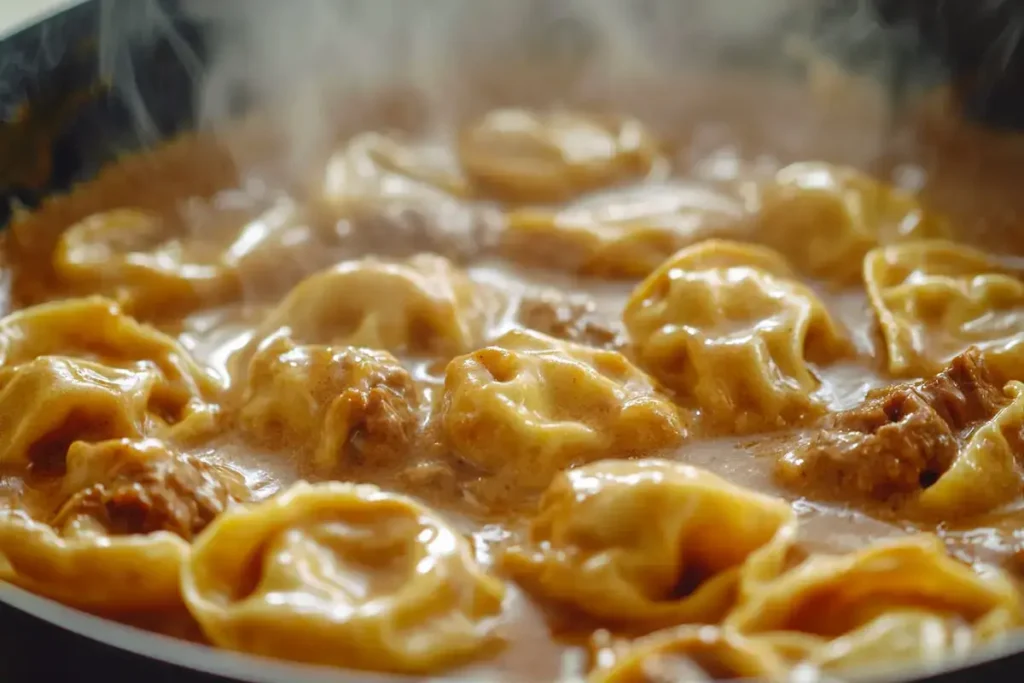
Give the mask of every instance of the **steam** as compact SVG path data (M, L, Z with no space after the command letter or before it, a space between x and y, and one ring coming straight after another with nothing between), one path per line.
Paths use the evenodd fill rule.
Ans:
M478 109L504 105L577 105L624 110L650 120L668 132L693 136L696 123L729 128L734 137L769 135L784 150L820 137L864 158L880 152L889 127L885 89L868 89L819 66L824 41L833 57L877 43L861 74L874 84L894 82L891 57L880 45L892 44L857 1L837 17L823 18L820 1L804 0L309 0L292 3L269 0L181 0L178 16L204 25L209 38L204 65L159 0L102 0L101 69L131 105L141 136L159 138L140 92L133 57L139 47L165 40L194 82L196 117L201 128L217 130L235 120L244 108L262 112L286 141L288 168L298 169L336 143L339 137L361 129L416 128L444 137ZM793 100L791 90L770 91L761 75L727 86L715 72L750 68L782 78L801 73L803 101ZM839 118L850 139L829 129ZM835 104L837 82L842 81L841 104Z

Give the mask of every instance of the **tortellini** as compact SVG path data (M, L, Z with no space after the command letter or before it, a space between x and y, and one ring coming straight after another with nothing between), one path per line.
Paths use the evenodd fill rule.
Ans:
M710 626L685 625L656 632L598 654L598 665L589 676L588 683L699 683L737 679L754 679L768 683L780 683L789 680L790 669L785 661L770 644L745 637L734 630Z
M899 376L925 376L938 371L950 358L975 345L984 352L989 363L1007 379L1024 379L1024 281L1001 266L989 255L967 246L939 240L927 240L879 248L868 254L864 261L864 280L884 340L889 372Z
M223 387L214 376L197 365L176 341L124 314L115 303L100 296L34 306L8 315L0 321L0 401L9 406L0 421L8 424L0 441L0 463L27 465L44 461L61 466L65 449L73 440L157 435L186 439L196 437L210 428Z
M322 191L324 200L338 212L346 212L374 206L375 202L400 202L406 205L443 202L452 197L465 196L468 192L465 181L451 166L431 156L428 149L409 146L373 132L359 135L352 139L341 152L332 156L327 165Z
M76 286L89 291L103 290L133 311L158 311L169 306L185 309L238 293L238 283L216 262L220 252L216 246L203 244L198 240L185 240L171 236L168 227L158 215L126 208L91 215L66 229L58 242L54 255L54 267L59 276Z
M468 351L482 341L492 317L500 308L500 297L490 288L472 281L444 258L424 253L401 263L384 261L371 257L345 262L311 276L297 285L269 315L257 331L247 353L238 360L245 365L258 344L275 333L284 332L301 344L349 345L389 351L454 355Z
M953 359L948 369L927 380L873 390L859 406L827 416L817 430L786 449L777 463L776 475L784 484L825 497L849 501L881 503L906 515L936 517L947 520L985 512L1017 499L1024 490L1024 386L1015 381L1001 391L977 350L972 350Z
M183 591L188 607L212 642L220 646L266 656L347 667L423 674L456 663L499 643L494 627L502 609L504 585L477 567L467 540L431 511L402 496L383 492L373 486L331 482L313 485L302 483L260 504L229 510L212 523L195 543L183 577Z
M467 176L475 188L486 196L509 202L554 202L568 200L584 192L612 185L648 174L659 157L658 145L638 121L631 119L615 120L557 111L540 114L518 109L504 109L491 112L462 133L459 143L460 159Z
M882 661L933 661L963 652L965 648L1003 635L1024 622L1019 595L1010 579L992 570L981 573L947 556L943 544L934 536L920 535L879 542L851 555L816 555L753 592L725 621L725 626L750 636L774 641L786 657L825 669L840 669Z
M803 162L791 165L779 171L773 180L761 189L758 219L754 233L759 240L785 254L803 271L839 284L852 284L857 282L861 260L868 251L877 246L910 239L946 236L948 229L944 219L925 209L911 194L876 180L852 168L834 166L818 162Z
M244 477L231 469L172 451L163 442L153 439L138 440L120 439L95 443L75 442L67 453L67 470L61 481L61 497L64 501L51 523L66 535L108 534L112 535L141 534L168 531L190 541L232 503L247 500L249 493Z
M492 249L502 221L501 213L495 208L464 201L470 190L456 163L442 148L400 142L375 133L364 133L354 138L328 161L322 185L317 191L318 205L353 255L386 253L397 258L423 252L436 253L461 262Z
M243 479L234 472L177 454L156 441L113 440L94 444L75 442L67 453L67 471L55 496L59 506L51 516L36 518L23 510L0 511L0 578L72 605L93 609L155 609L182 605L179 584L181 566L189 552L188 541L220 512L249 494Z
M729 611L735 600L782 570L795 532L795 517L788 503L737 487L707 472L679 463L655 459L634 461L600 461L559 474L542 499L538 514L531 523L529 545L510 547L502 564L533 593L568 604L596 618L618 623L715 623Z
M560 469L606 457L635 455L678 445L686 434L686 422L669 400L659 394L649 378L618 352L601 350L551 338L533 331L515 329L502 336L493 345L455 359L447 366L440 418L445 441L459 457L496 481L496 489L542 490Z
M946 515L967 514L993 509L1018 498L1024 490L1024 383L1012 382L1004 390L1011 401L972 434L943 475L920 494L919 503L924 510Z
M0 374L0 465L13 465L41 472L58 473L63 470L68 449L75 441L98 441L113 438L139 438L152 431L156 419L149 410L158 378L153 371L128 371L63 357L45 356L12 368L2 368Z
M813 291L795 279L783 258L772 250L728 241L710 240L679 251L634 290L622 315L641 366L678 394L679 399L701 413L701 423L710 433L744 433L796 424L822 413L824 408L814 395L820 384L810 363L827 363L847 353L850 348L845 335Z
M419 419L419 399L416 385L409 373L388 352L352 347L298 346L285 337L272 337L257 350L250 364L240 417L243 428L250 434L271 445L305 448L311 451L313 468L323 473L360 466L377 467L396 464L409 448L418 428Z
M342 239L307 210L284 198L267 206L261 213L248 208L229 220L217 217L215 225L201 215L183 218L190 224L188 235L175 233L160 216L135 209L119 209L92 215L67 229L61 236L53 256L56 273L76 291L102 292L114 299L134 315L148 319L163 319L243 298L249 301L277 296L303 276L336 260Z
M181 413L203 400L214 401L223 389L218 379L191 359L183 347L171 338L125 314L115 302L101 297L88 297L38 305L15 312L0 320L0 365L8 368L45 355L62 355L94 361L113 367L128 370L155 370L162 378L157 390L169 413Z
M679 249L712 237L742 230L745 217L742 204L736 199L709 189L681 186L645 186L635 189L589 198L563 209L531 208L510 212L502 240L504 252L525 263L551 265L587 275L617 278L645 277Z

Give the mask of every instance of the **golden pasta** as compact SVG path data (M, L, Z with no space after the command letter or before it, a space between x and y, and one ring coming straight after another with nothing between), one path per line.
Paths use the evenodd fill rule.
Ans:
M920 661L936 661L959 629L972 642L991 640L1020 625L1024 617L1018 593L1010 579L992 570L982 575L947 555L939 539L929 536L911 536L894 541L882 542L858 552L841 556L814 556L753 593L731 613L724 623L742 633L777 639L780 651L826 668L869 662L871 647L882 650L887 658L897 655ZM912 638L917 634L923 640L882 645L876 639L884 633L895 635L898 631ZM940 625L937 638L923 629L926 622Z
M732 630L711 626L681 626L658 631L630 642L621 644L607 651L607 657L598 656L599 664L590 675L589 683L641 683L677 681L700 683L707 681L742 679L755 679L769 683L787 681L791 669L772 646L744 636Z
M65 473L55 495L58 507L48 515L41 511L34 517L24 510L0 511L0 578L48 596L84 608L107 610L173 607L182 604L178 585L181 565L189 553L188 541L217 515L249 494L243 479L237 473L193 459L183 459L159 441L124 439L91 443L76 441L67 452Z
M498 489L543 489L561 469L609 456L637 454L677 445L685 437L685 421L677 409L657 391L652 382L618 352L597 350L524 330L510 331L492 345L453 360L446 370L444 394L439 416L444 436L454 453L486 474L498 478Z
M0 319L0 366L11 368L40 356L64 355L127 370L149 367L161 373L163 388L169 401L185 404L201 399L216 399L222 387L213 373L197 364L177 341L154 328L140 323L109 299L94 296L38 305L18 311Z
M496 642L495 621L500 615L504 590L502 584L477 568L466 540L442 520L413 501L369 486L331 483L317 485L299 484L268 502L224 513L198 538L182 578L183 593L191 611L213 642L233 649L324 664L410 672L428 671L470 657Z
M362 207L372 208L376 200L418 201L428 206L446 193L454 196L465 195L468 191L456 168L448 168L423 150L412 149L386 136L374 133L363 133L351 140L340 154L334 156L327 164L323 186L324 199L340 213Z
M258 349L250 364L240 417L244 428L263 442L310 450L312 468L330 472L366 466L394 465L409 451L420 421L418 391L410 374L387 352L353 347L299 346L280 336L271 338Z
M348 345L382 349L395 352L416 351L454 355L468 351L480 343L489 316L497 313L500 298L485 287L478 287L446 259L425 253L402 263L391 263L370 257L360 260L343 262L329 269L311 276L297 285L266 319L257 332L249 348L282 330L299 343Z
M890 373L903 376L923 376L933 373L952 357L972 346L980 347L990 363L1002 372L1004 379L1024 378L1024 282L999 264L995 258L973 248L947 241L930 240L913 242L881 248L871 252L864 258L864 282L884 340Z
M84 289L101 290L130 308L158 308L162 306L188 308L236 294L237 282L218 262L219 250L208 244L197 243L186 246L180 239L167 237L169 230L160 224L160 217L133 209L120 209L88 217L68 229L62 236L55 253L54 267L58 274L74 285Z
M508 202L543 202L568 200L586 191L608 186L647 174L658 159L658 146L640 122L631 119L615 120L583 116L569 112L553 112L543 115L523 110L507 109L492 111L465 131L459 141L460 160L473 186L486 195Z
M207 135L188 137L109 167L95 180L15 216L0 241L0 580L110 619L248 655L419 678L641 683L758 678L768 683L947 663L1024 632L1020 530L1024 524L1024 284L1007 253L1017 246L974 209L956 211L957 182L919 196L884 180L903 173L879 166L878 179L826 155L786 166L689 119L716 102L691 97L667 130L608 111L482 109L444 140L395 121L394 133L355 130L301 155L253 122L224 150ZM404 102L388 102L375 126L413 112ZM238 149L270 173L250 177Z
M820 384L810 363L831 361L849 351L843 332L811 289L793 279L783 257L764 248L711 239L676 253L635 289L626 306L623 317L641 365L702 414L704 427L716 433L745 433L794 425L823 413L824 408L814 395Z
M860 277L860 260L874 247L913 239L943 237L948 229L943 218L928 210L911 194L885 185L855 169L814 162L801 162L783 168L761 189L755 238L783 253L803 271L839 284L853 284Z
M782 570L795 528L793 512L785 502L741 489L707 472L669 461L647 459L638 461L602 461L561 473L545 494L531 526L529 545L512 547L504 559L505 567L538 594L570 604L586 613L610 622L689 623L717 623L730 609L737 598Z
M160 426L159 417L149 411L158 377L152 372L119 370L87 361L48 356L18 366L0 370L0 428L4 428L5 436L0 452L0 463L34 469L61 470L67 450L74 442L122 438L139 438L154 431Z
M512 258L529 264L534 261L586 275L616 278L645 277L679 249L712 237L744 232L746 216L739 198L722 193L668 185L654 191L647 187L632 193L621 191L582 200L563 209L541 208L524 208L510 212L502 238L502 250Z

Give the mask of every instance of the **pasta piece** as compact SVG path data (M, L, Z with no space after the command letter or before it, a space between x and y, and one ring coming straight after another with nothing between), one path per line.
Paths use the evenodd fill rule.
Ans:
M524 296L520 302L516 318L522 326L556 338L602 349L620 350L626 345L625 330L619 322L611 316L602 314L594 300L584 295L566 295L552 288Z
M239 294L237 279L219 263L220 249L218 245L203 242L200 234L186 241L174 235L157 215L134 209L117 209L92 215L69 227L59 239L54 254L54 268L61 278L86 291L101 291L110 295L133 312L166 313L169 308L180 312Z
M1024 491L1024 384L1012 381L1004 390L1012 401L976 430L966 442L949 467L935 483L920 493L919 504L924 510L947 518L957 515L967 515L987 511L1018 499Z
M266 656L347 667L414 673L432 672L463 660L496 643L492 627L501 610L504 586L475 565L468 542L428 509L402 496L386 493L373 486L332 483L313 485L301 483L262 504L226 511L197 540L183 576L183 592L190 610L212 642L219 646Z
M922 207L914 196L899 189L882 183L852 168L835 166L819 162L805 162L786 166L761 192L761 202L755 234L768 245L782 252L803 271L839 284L855 284L860 276L860 263L865 254L874 247L911 239L946 236L948 230L945 220Z
M158 377L153 371L128 371L62 357L44 356L13 368L0 369L0 465L11 465L46 472L63 472L68 447L76 441L100 441L113 438L139 438L151 431L157 419L149 411Z
M404 200L437 201L447 196L454 197L468 195L468 189L465 180L461 178L455 168L430 155L427 148L405 145L381 134L369 132L354 137L339 154L332 156L327 166L323 190L325 200L342 212L360 203L395 199Z
M1024 282L1001 267L994 258L967 246L939 240L929 240L891 246L874 250L864 259L864 281L884 339L890 372L899 376L924 376L935 373L954 356L973 346L981 348L991 365L1008 379L1024 379Z
M259 343L274 334L283 331L299 343L357 346L399 352L451 355L465 352L479 344L498 305L493 291L472 281L443 258L423 254L402 263L384 262L371 257L341 263L332 268L313 275L296 286L263 323L239 362L246 363Z
M65 536L148 534L167 530L190 541L234 502L246 500L251 496L243 476L225 467L206 463L196 458L176 453L160 440L148 439L137 441L122 439L94 443L76 442L68 449L67 470L61 484L63 503L50 523Z
M708 190L691 187L653 187L644 185L625 194L621 192L581 201L564 209L530 208L511 212L503 236L503 250L513 258L531 265L538 264L557 267L586 275L615 278L645 277L678 250L702 240L736 231L744 219L743 206L736 199Z
M545 493L530 529L530 545L511 547L504 556L504 566L533 593L568 604L599 619L621 622L666 623L715 623L733 606L734 600L781 570L795 532L795 518L788 503L734 486L712 474L687 465L661 460L619 461L613 460L594 463L560 474Z
M351 347L297 346L285 337L272 337L259 348L250 364L240 421L248 433L271 445L309 448L314 468L322 472L361 466L393 465L407 453L418 427L418 392L413 379L394 357L387 352Z
M213 220L201 213L185 216L188 226L187 234L155 215L132 209L119 209L89 216L63 233L54 253L54 269L74 290L109 295L134 315L152 320L170 317L244 297L247 301L280 297L280 293L311 272L337 262L343 239L331 222L285 198L272 203L261 213L248 208L236 217L225 207L217 207Z
M896 665L936 665L946 661L963 657L980 644L970 625L955 616L912 610L885 613L840 638L823 643L819 637L791 635L764 639L791 656L801 659L805 667L827 672L857 669L862 670L890 670Z
M459 142L460 159L470 181L484 195L508 202L558 202L568 200L582 193L645 175L651 170L659 153L657 145L637 120L605 120L558 111L541 114L516 109L494 110L463 132Z
M181 595L179 586L180 568L189 552L188 542L168 531L142 536L129 535L105 538L90 536L61 537L48 525L35 520L20 510L0 510L0 579L39 594L79 608L110 611L160 609L181 605Z
M60 355L81 358L128 370L151 369L159 372L161 380L156 388L157 395L168 413L180 414L198 408L199 402L217 400L224 388L213 375L199 366L175 340L125 314L115 302L101 297L89 297L38 305L12 313L0 320L0 366L9 367L46 355Z
M49 523L11 509L0 513L0 578L74 606L102 610L158 609L181 605L180 568L189 551L187 541L234 501L245 498L249 492L239 474L176 454L157 441L116 440L93 444L74 442L67 454L67 472L61 482L59 497L63 501Z
M884 503L888 509L901 511L903 515L921 515L949 519L981 513L1016 499L1024 490L1024 403L1019 382L1009 385L1004 396L976 349L955 357L948 368L931 379L873 390L860 406L825 417L818 431L788 447L777 463L776 474L782 483L811 495L847 501Z
M452 360L445 373L445 391L439 414L446 442L457 455L496 481L497 490L543 490L559 470L606 457L635 455L678 445L685 436L685 425L674 406L657 392L650 379L617 352L597 350L569 342L559 341L535 332L517 329L504 334L494 345Z
M375 133L364 133L352 139L343 150L329 159L322 186L317 193L316 204L350 245L354 254L386 254L397 257L426 252L438 253L461 262L478 255L492 246L500 218L498 212L460 201L469 194L468 184L458 170L454 159L437 158L431 148L406 144Z
M878 542L858 552L839 556L814 556L749 595L726 620L725 625L751 636L763 634L784 643L789 654L831 668L857 663L869 653L880 659L935 658L948 654L941 649L956 636L960 624L967 627L972 642L976 643L996 638L1022 623L1021 603L1015 587L1007 577L991 571L982 575L946 555L944 545L934 536L922 535ZM878 640L879 631L894 634L897 630L908 638L921 637L922 641L906 643L896 639ZM927 621L942 623L941 638L922 628Z
M610 653L609 662L601 662L590 674L588 683L698 683L739 679L756 679L767 683L787 681L789 672L787 664L769 645L747 638L736 632L712 626L698 626L686 625L655 632L620 647L618 652Z
M792 277L786 262L776 253L765 248L711 239L678 252L635 289L622 315L641 365L677 394L682 401L702 413L702 424L711 433L746 433L796 424L821 414L823 407L812 394L820 387L810 363L826 363L848 352L849 342L816 295Z

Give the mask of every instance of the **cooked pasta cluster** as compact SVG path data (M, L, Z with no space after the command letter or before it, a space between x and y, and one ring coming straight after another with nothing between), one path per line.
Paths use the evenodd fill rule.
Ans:
M132 161L16 220L3 242L12 306L0 323L0 579L72 605L111 616L187 614L213 646L302 662L412 674L439 674L462 666L541 681L565 674L564 653L583 649L582 674L594 683L758 677L781 681L800 668L825 672L881 665L928 663L958 655L1024 627L1024 607L1007 560L1024 495L1024 280L996 257L954 242L955 228L909 194L854 170L815 161L714 185L679 176L671 149L633 119L502 109L465 128L450 158L412 140L369 133L352 139L295 198L221 202L220 187L186 162L187 140L151 155L154 189L126 184ZM969 546L961 532L983 527L1002 540L1001 551Z

